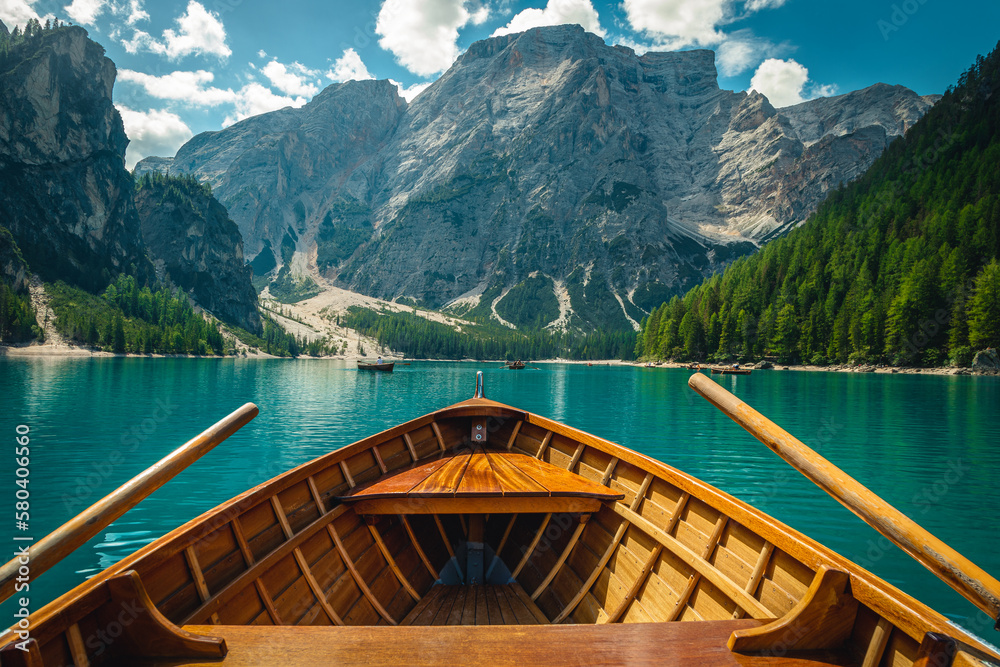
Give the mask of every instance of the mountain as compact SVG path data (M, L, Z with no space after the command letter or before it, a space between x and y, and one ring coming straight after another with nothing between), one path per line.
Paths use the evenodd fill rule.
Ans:
M847 186L833 191L806 223L686 293L655 309L645 323L637 348L638 357L728 360L772 355L784 360L817 363L836 362L971 366L974 351L1000 345L1000 113L1000 46L986 58L981 57L901 140L893 143L865 174ZM800 113L796 121L811 125L814 121Z
M880 86L777 110L762 95L719 90L712 51L637 54L626 47L610 46L578 26L555 26L492 38L473 44L446 73L407 106L385 81L348 82L328 88L302 109L285 109L192 138L173 159L147 159L137 169L190 173L211 184L243 234L249 254L265 253L264 266L291 263L293 273L318 273L339 286L388 299L405 297L479 318L523 311L523 298L544 296L552 322L583 328L632 329L652 307L804 220L828 191L859 174L934 103L902 87Z
M127 140L120 117L112 102L112 90L117 70L100 45L88 39L86 30L73 26L44 31L39 27L26 37L1 34L0 65L0 218L12 234L27 263L46 280L63 279L91 290L102 289L112 278L125 271L146 280L154 274L147 258L132 197L132 178L123 165Z
M240 232L208 190L195 182L151 181L139 192L123 161L128 141L118 112L111 101L116 69L101 46L89 39L85 30L75 27L43 28L32 20L22 35L0 30L0 221L10 232L0 228L0 278L12 288L11 294L22 294L27 267L51 283L59 280L92 293L102 293L111 282L139 295L145 285L157 290L153 259L163 276L216 316L258 334L263 330L251 281L252 271L245 263ZM80 327L67 327L69 339L88 327L87 306L80 306L81 313L65 313L79 320ZM125 332L136 342L143 336L138 327ZM84 303L74 297L63 300L68 304ZM174 297L162 296L161 304Z
M224 208L211 194L210 188L197 182L193 177L181 178L148 175L140 178L136 187L135 200L144 240L159 275L191 295L197 303L221 320L235 324L253 333L260 334L263 329L257 305L257 296L251 284L252 270L245 262L241 235Z

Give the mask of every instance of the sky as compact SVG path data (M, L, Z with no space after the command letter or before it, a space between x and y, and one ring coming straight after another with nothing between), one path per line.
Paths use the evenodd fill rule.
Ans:
M630 46L638 52L707 48L715 51L720 87L732 90L759 90L778 108L817 97L845 93L877 83L902 84L921 94L942 93L975 59L993 49L1000 37L1000 4L994 0L842 0L836 3L803 0L250 0L0 0L0 19L11 29L33 17L58 19L85 27L119 68L114 97L131 141L126 158L129 167L146 155L172 156L185 141L200 132L220 129L247 117L284 107L304 105L324 87L350 79L392 79L409 100L438 78L474 41L538 26L577 23L610 43Z

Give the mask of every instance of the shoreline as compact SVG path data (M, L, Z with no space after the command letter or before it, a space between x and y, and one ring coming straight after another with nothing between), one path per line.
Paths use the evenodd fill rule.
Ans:
M293 359L260 353L221 356L115 353L64 344L23 345L0 345L0 358L143 358L152 359L175 358L206 359ZM941 367L897 367L853 366L838 364L828 366L775 364L772 369L754 369L751 364L742 367L759 371L768 370L774 371L897 374L949 375L996 375L988 372L975 371L971 368ZM677 362L651 362L625 361L616 359L600 360L579 360L555 358L526 361L530 368L530 364L556 364L606 366L629 366L654 369L687 369L689 364ZM382 355L385 361L394 363L434 361L491 364L504 364L507 360L443 359L410 359L393 355ZM374 361L374 357L355 355L315 356L301 355L297 359L301 360ZM704 364L702 370L710 368L710 364Z

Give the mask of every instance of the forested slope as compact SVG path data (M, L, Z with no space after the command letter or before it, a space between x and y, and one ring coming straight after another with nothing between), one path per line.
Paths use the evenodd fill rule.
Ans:
M903 139L897 139L860 179L833 192L805 224L687 292L654 310L643 324L636 351L639 357L725 360L772 355L787 361L826 362L879 362L933 366L951 362L967 366L973 351L1000 344L1000 138L1000 49L981 57Z

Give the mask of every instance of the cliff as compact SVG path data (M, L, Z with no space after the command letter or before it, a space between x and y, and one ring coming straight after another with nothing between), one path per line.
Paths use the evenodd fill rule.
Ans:
M147 259L132 198L133 180L123 165L127 140L119 114L111 102L116 70L101 46L88 39L86 31L75 26L37 32L16 41L9 35L0 36L8 45L0 70L0 215L32 268L47 280L62 279L90 290L101 290L112 278L125 271L145 280L152 278L152 266Z
M211 194L210 189L191 178L173 178L152 175L141 177L137 184L135 199L143 236L158 273L165 279L189 293L196 302L222 321L231 323L257 334L262 333L262 325L257 306L257 296L251 284L252 270L245 262L240 232L223 207Z

